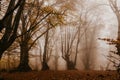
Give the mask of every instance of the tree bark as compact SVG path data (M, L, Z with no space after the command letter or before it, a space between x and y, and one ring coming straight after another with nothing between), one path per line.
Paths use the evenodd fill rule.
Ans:
M16 10L16 14L14 20L13 19L13 15L14 10L11 9L14 9L12 8L16 6L14 6L15 0L11 0L9 5L8 10L2 20L0 20L0 31L4 28L5 28L5 32L3 36L0 41L0 59L1 59L3 54L5 51L6 50L10 47L15 40L16 39L17 31L18 28L21 15L21 13L22 13L25 2L25 0L20 1L22 0L18 0L22 3L18 4L20 5L17 11ZM9 11L9 10L13 10L10 12ZM12 19L13 21L13 22L12 24Z
M30 66L29 65L29 55L28 46L28 42L24 41L22 43L21 41L20 48L20 52L21 50L20 55L20 63L17 69L19 71L28 71L32 70Z

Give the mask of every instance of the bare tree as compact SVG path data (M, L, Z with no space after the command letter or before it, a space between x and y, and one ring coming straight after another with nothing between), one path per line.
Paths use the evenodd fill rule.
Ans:
M119 1L117 0L108 0L109 2L110 7L115 15L116 15L117 20L118 24L118 31L117 34L118 32L117 37L117 41L120 41L120 14ZM115 45L116 43L117 52L114 53L118 55L119 57L120 55L120 44L116 42ZM117 69L120 74L120 64L119 62ZM114 42L116 40L112 40L114 44ZM111 40L110 39L110 41L111 41Z
M93 29L88 28L90 29L87 29L87 31L85 31L85 36L84 34L85 40L84 44L85 42L84 46L85 44L84 48L83 59L84 68L85 70L89 70L93 68L94 68L95 61L94 63L95 59L96 56L95 55L96 44L96 40L95 35L96 37L95 33L96 35L96 27L91 28ZM88 31L89 30L91 31Z
M120 12L118 4L118 0L109 0L109 3L111 8L116 16L118 23L118 32L117 39L119 42L120 36L120 14L119 10ZM119 56L120 52L120 45L118 44L116 45L117 49L117 53Z
M81 51L81 56L82 54L81 58L83 65L84 69L87 70L92 69L94 66L95 65L94 62L96 58L95 54L96 56L95 51L97 46L96 45L96 41L97 43L96 38L97 28L101 21L100 22L99 13L97 10L99 10L99 5L97 4L93 4L92 2L92 4L88 6L84 5L84 4L89 2L85 1L84 2L80 9L79 8L80 12L79 15L79 20L80 34L79 32L80 36L79 35L81 43L80 46L81 47L77 49L80 51ZM99 20L99 22L95 23L95 22Z
M63 34L61 30L61 46L62 58L66 61L67 67L67 69L71 69L69 70L74 69L75 69L76 62L77 58L76 60L77 56L77 53L75 57L75 62L72 60L71 60L70 56L71 58L71 54L74 54L72 49L73 47L74 41L76 37L76 34L74 33L70 33L72 32L70 28L69 27L65 27L64 32Z

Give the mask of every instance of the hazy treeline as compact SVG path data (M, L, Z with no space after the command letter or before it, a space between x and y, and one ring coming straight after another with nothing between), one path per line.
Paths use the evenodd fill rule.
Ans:
M62 70L66 69L71 70L76 69L80 70L81 69L87 70L100 69L109 69L109 61L103 68L97 59L101 57L98 54L100 50L98 44L99 46L98 40L100 33L100 32L105 26L104 17L103 19L104 9L103 10L101 6L105 6L105 5L97 3L97 1L79 0L26 0L1 0L0 3L0 32L1 30L0 37L0 69L5 69L10 70L14 69L19 71L40 70ZM111 8L117 16L118 21L119 19L119 11L117 14L117 8L113 6L115 3L110 0L105 0L108 1ZM119 51L119 47L117 47L118 51Z

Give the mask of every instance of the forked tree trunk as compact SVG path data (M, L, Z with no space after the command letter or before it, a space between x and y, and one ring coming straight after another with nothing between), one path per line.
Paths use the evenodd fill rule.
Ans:
M75 70L75 66L74 62L70 60L69 55L66 55L64 59L66 61L67 65L67 69L70 70Z

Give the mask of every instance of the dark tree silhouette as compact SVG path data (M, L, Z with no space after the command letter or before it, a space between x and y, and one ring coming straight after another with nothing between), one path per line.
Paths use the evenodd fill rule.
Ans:
M24 7L25 1L26 0L19 0L16 5L15 2L16 4L16 0L10 0L8 8L5 15L4 16L0 21L0 31L2 31L5 27L5 31L1 39L0 40L0 60L4 52L5 51L10 47L15 40L17 35L17 30L19 25L20 17ZM16 11L15 15L13 15L15 10L16 10Z

